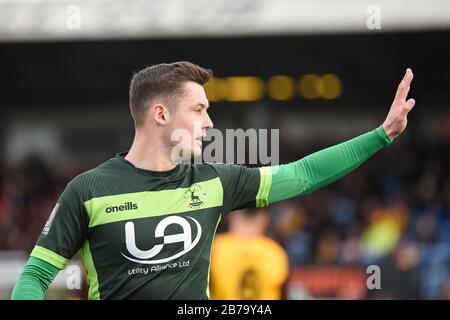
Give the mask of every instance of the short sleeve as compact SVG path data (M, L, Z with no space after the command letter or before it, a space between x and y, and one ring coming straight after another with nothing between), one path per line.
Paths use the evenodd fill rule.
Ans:
M31 254L33 256L49 263L60 269L64 269L68 262L80 248L87 237L88 223L88 216L83 201L71 183L69 183L61 195L52 212Z
M249 168L243 165L225 164L214 164L213 166L218 174L224 190L224 209L225 213L230 211L245 208L263 207L267 205L267 198L270 186L270 177L266 174L271 170L267 170L268 167L256 168Z

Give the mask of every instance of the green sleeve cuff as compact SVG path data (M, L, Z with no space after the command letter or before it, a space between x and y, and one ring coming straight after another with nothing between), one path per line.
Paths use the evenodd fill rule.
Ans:
M272 182L272 171L271 167L261 167L260 169L259 167L260 175L260 183L258 191L256 198L256 207L261 208L261 207L265 207L269 205L269 202L268 197Z
M385 146L389 145L394 141L390 139L386 133L382 125L376 129L375 130L375 131L377 134L382 140L384 142Z

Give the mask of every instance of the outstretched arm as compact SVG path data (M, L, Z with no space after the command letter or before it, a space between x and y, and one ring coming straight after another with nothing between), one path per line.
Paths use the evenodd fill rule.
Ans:
M380 127L372 131L332 147L319 151L297 161L284 165L260 168L261 174L260 186L257 196L257 206L261 207L297 196L308 194L329 184L350 173L380 149L388 145L405 130L407 123L407 116L414 106L414 98L406 101L413 75L411 70L407 69L404 77L399 86L392 105L385 121Z

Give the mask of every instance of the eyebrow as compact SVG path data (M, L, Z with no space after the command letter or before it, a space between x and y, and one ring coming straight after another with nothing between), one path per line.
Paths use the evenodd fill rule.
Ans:
M208 109L210 106L209 104L197 103L196 102L195 106L202 106L200 107Z

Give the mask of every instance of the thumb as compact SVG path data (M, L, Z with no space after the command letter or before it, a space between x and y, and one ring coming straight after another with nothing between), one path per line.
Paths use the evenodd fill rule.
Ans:
M407 111L408 112L410 112L413 108L415 104L415 100L411 98L411 99L408 100L405 104Z

